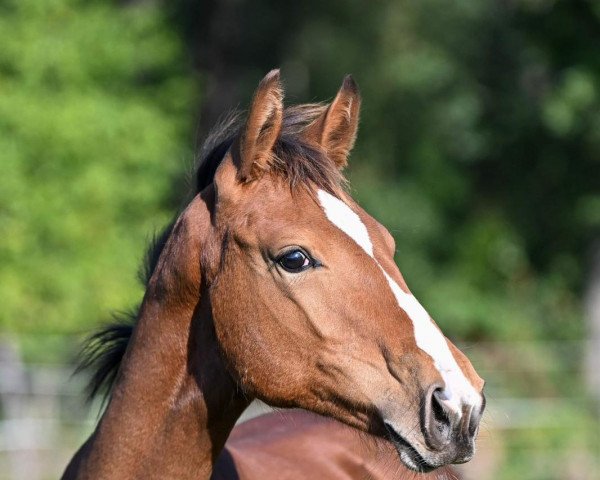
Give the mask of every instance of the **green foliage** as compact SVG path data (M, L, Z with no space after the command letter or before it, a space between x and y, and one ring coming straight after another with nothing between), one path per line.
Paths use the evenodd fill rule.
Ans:
M133 274L143 254L145 238L171 216L173 182L184 170L180 159L190 153L183 147L190 124L190 105L196 100L189 73L183 66L181 43L166 24L159 8L144 6L119 7L108 2L13 0L3 0L0 4L0 159L2 170L0 177L0 250L0 326L1 330L40 334L85 331L105 317L109 308L127 308L141 295Z
M185 188L182 159L190 156L189 132L196 119L191 113L200 103L186 55L192 56L211 93L202 100L202 129L208 129L225 109L248 101L259 77L275 66L282 66L290 102L330 99L345 73L354 73L364 97L361 130L349 172L355 198L390 229L397 241L397 261L408 283L446 333L468 342L545 340L526 362L551 368L516 376L524 357L495 352L475 363L496 371L488 388L492 402L496 390L518 396L535 390L546 396L584 395L581 379L573 373L582 360L572 346L586 336L580 304L587 254L600 229L600 59L598 55L600 7L592 1L397 0L331 2L221 1L113 2L106 0L0 0L0 331L21 336L21 346L38 359L64 347L60 334L87 331L113 310L136 304L141 293L133 275L142 257L146 237L170 217ZM552 416L556 426L507 433L506 461L498 478L579 478L598 442L592 415L579 402L567 403L552 410L529 413L533 422ZM532 456L533 447L550 452L551 459ZM556 344L569 347L557 354Z
M392 231L398 243L397 260L410 285L448 334L467 339L578 339L585 333L578 298L583 288L587 252L600 225L598 171L600 155L600 116L598 43L598 13L589 2L516 1L508 3L474 0L447 2L442 0L361 2L334 3L311 0L303 2L237 2L235 7L210 1L204 9L184 0L169 4L170 13L190 46L201 45L198 56L212 84L226 84L236 77L242 90L229 104L247 101L261 73L281 64L290 101L331 98L345 73L353 72L362 90L364 106L358 143L350 163L350 175L357 199ZM222 111L223 99L206 98L204 111ZM228 36L217 35L213 22L226 20ZM192 18L201 22L198 29L191 28Z

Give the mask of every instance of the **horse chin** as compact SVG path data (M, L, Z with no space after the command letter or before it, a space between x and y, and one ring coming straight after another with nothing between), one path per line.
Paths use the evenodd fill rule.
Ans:
M403 464L411 470L420 473L427 473L432 471L441 466L429 463L416 449L389 424L385 422L385 428L387 432L387 436L396 449Z

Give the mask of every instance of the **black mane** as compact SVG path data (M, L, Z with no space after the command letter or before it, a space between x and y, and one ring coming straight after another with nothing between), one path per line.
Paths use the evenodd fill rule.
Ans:
M288 180L291 189L295 189L302 185L323 189L332 193L344 185L344 179L339 171L321 150L303 141L299 133L325 110L325 106L318 104L308 104L285 108L281 134L273 150L271 172ZM117 376L118 370L136 323L139 311L139 306L133 310L113 315L113 320L88 337L78 359L77 372L89 371L91 375L87 389L88 399L92 399L101 392L107 397ZM192 193L197 194L212 183L217 169L243 125L240 113L232 113L227 116L212 130L200 151L199 160L195 169L195 183ZM147 287L162 251L171 233L174 222L171 222L166 228L152 238L144 258L144 262L138 276L142 284Z

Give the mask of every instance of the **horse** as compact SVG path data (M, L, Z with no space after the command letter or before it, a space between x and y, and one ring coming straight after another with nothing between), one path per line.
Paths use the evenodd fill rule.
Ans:
M392 234L351 199L343 172L357 135L361 98L356 82L348 75L331 103L283 106L283 88L278 70L271 71L259 83L245 118L224 120L208 138L203 149L190 202L155 242L148 256L145 294L132 324L115 324L96 334L82 365L94 368L92 393L107 387L111 394L95 430L69 462L62 479L99 479L170 478L203 480L210 477L235 423L254 398L281 409L299 408L335 420L391 446L406 471L421 472L471 460L485 401L484 382L465 355L443 334L409 289L393 259L396 249ZM281 465L271 465L272 477L283 478ZM327 478L316 472L308 477Z

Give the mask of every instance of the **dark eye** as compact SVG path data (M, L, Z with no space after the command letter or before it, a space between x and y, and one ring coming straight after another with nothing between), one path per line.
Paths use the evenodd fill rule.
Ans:
M301 250L297 249L284 253L277 261L278 264L287 271L291 273L298 273L303 271L313 266L314 266L314 260Z

